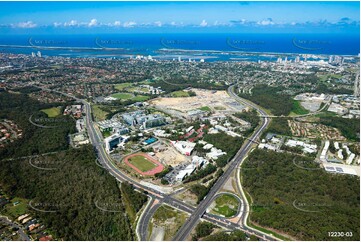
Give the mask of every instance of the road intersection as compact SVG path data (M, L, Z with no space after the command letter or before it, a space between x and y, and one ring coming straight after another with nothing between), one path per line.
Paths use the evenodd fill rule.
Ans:
M247 200L243 194L241 198L242 200L241 206L244 206L239 210L244 212L241 216L240 224L232 222L223 217L207 213L207 209L213 201L216 195L229 178L233 171L239 167L250 150L253 142L257 140L267 126L270 120L267 116L261 119L261 123L249 139L247 139L241 148L227 166L225 172L217 181L204 199L200 203L196 208L173 197L173 194L168 194L150 187L143 185L133 178L122 172L114 163L105 151L100 136L94 126L90 103L85 100L77 98L72 95L58 91L45 88L38 86L42 89L51 92L55 92L72 98L79 102L83 103L86 115L86 126L90 140L95 149L98 161L108 172L120 182L126 181L130 183L139 190L145 192L152 199L158 202L154 205L147 206L138 220L137 233L140 237L139 240L148 240L148 225L156 209L164 203L179 210L186 212L191 215L186 222L178 231L173 240L186 240L197 223L202 219L215 224L228 230L233 230L238 229L249 235L253 235L262 240L277 240L273 235L267 234L250 227L246 224L249 206ZM230 96L243 103L254 108L259 112L260 116L266 116L266 113L254 104L246 100L239 98L234 92L234 86L230 86L228 92ZM241 186L238 190L242 191Z

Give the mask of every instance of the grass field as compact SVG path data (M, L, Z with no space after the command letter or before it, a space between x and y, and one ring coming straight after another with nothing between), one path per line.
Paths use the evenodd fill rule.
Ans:
M142 95L138 95L134 97L133 96L132 100L138 102L142 102L147 100L150 98L147 96Z
M130 93L136 92L149 93L149 92L148 88L141 87L137 86L134 86L132 87L124 89L128 92L132 92Z
M115 98L124 100L129 99L130 99L134 96L132 94L126 93L117 93L110 95Z
M8 215L14 219L26 213L27 212L28 200L21 198L16 197L11 200L11 203L7 204L4 209L4 214ZM15 202L19 202L19 204L15 206L12 204Z
M171 93L171 96L174 97L189 97L189 93L185 91L181 91L183 90L179 91L176 91Z
M52 107L54 108L50 108L41 110L42 112L46 113L49 118L52 118L60 115L61 113L61 108L59 107Z
M231 217L237 214L238 209L239 205L240 205L238 200L233 196L228 194L223 194L215 199L215 201L216 205L212 211L214 213L222 215L226 217Z
M118 84L115 84L114 87L116 90L122 91L126 88L132 86L132 83L122 83Z
M110 136L111 136L111 132L109 131L103 131L102 134L103 137L106 138Z
M319 75L320 81L323 82L327 80L329 79L327 78L339 79L343 76L339 74L327 74L325 75Z
M145 172L151 170L156 167L158 166L152 162L144 157L139 155L140 156L135 156L128 159L129 163L130 163L143 172Z
M301 101L295 100L293 100L293 104L292 109L290 115L291 116L293 115L291 114L300 115L307 114L310 112L302 106L300 102Z
M92 105L92 112L97 121L101 121L106 119L106 115L109 113L101 109L101 105Z
M211 110L208 106L204 106L204 107L199 108L200 110L205 111L211 112Z

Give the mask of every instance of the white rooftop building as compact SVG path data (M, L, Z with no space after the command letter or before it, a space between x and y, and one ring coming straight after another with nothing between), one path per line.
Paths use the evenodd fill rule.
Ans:
M266 149L275 151L278 149L274 146L269 144L264 143L260 143L262 144L259 144L258 148L262 149Z
M195 171L196 168L192 163L190 164L178 173L175 179L178 181L183 181L185 177L190 175L191 174Z
M343 144L342 149L343 147L346 151L347 155L350 155L351 153L351 151L350 151L348 146L345 144Z
M218 129L212 128L211 127L208 131L209 134L215 134L219 133Z
M309 144L302 141L291 140L290 138L285 144L286 146L293 147L299 146L303 147L303 152L308 153L313 153L317 152L317 145L313 144Z
M348 109L339 104L335 103L332 103L329 107L327 111L333 112L339 114L339 115L343 115L347 113L348 111Z
M205 158L197 156L193 156L192 159L192 164L197 167L205 166L208 162Z
M325 171L332 173L344 174L355 175L360 176L360 171L359 166L346 165L342 164L333 164L335 163L330 164L326 162L323 164Z
M207 143L207 142L203 140L199 140L198 143L204 145L208 144Z
M355 158L355 154L351 153L351 156L350 154L346 161L346 164L350 165L354 159Z
M127 142L129 140L129 136L122 136L118 134L114 134L104 139L105 147L107 153L109 153L115 148L121 146L123 146L125 142Z
M215 160L219 158L217 157L219 157L226 154L226 152L224 152L220 149L215 148L213 147L210 152L206 154L207 158Z
M214 146L211 144L205 144L207 145L203 146L203 149L208 150L212 148Z
M193 128L195 127L191 126L186 129L186 133L190 132L192 129L193 131Z
M118 99L111 96L107 96L109 97L105 97L104 100L109 101L114 101Z
M215 128L218 130L220 130L225 132L229 129L225 127L220 125L215 125Z
M326 139L325 144L320 156L320 160L324 162L327 162L326 158L328 149L330 144L329 140L327 140Z
M278 138L274 137L272 137L270 141L273 143L278 143L282 141Z
M241 135L232 131L228 130L227 132L226 130L226 134L233 137L241 137Z
M78 132L80 132L84 131L85 127L85 124L84 119L81 118L81 119L76 120L76 128Z
M334 142L334 146L337 151L338 149L339 151L340 147L338 142Z
M171 141L172 144L178 151L184 155L190 156L196 144L196 143L185 141Z
M154 130L153 133L155 136L160 137L168 137L171 135L167 133L166 134L165 130Z
M342 153L342 149L339 149L337 153L337 155L342 161L344 158Z

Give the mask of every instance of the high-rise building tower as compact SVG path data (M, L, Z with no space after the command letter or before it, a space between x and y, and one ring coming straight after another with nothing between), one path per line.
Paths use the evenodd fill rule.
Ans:
M328 62L330 65L333 61L333 57L334 56L330 55L328 61Z

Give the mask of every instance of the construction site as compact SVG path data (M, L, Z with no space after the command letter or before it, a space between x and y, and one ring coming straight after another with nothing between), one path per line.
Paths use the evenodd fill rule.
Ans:
M202 113L211 112L222 114L236 112L234 111L239 111L242 106L237 102L230 98L226 91L215 91L199 89L189 89L197 94L196 96L188 97L174 97L158 98L150 101L150 105L171 115L176 116L180 118L192 119L192 116L197 117L201 116Z

